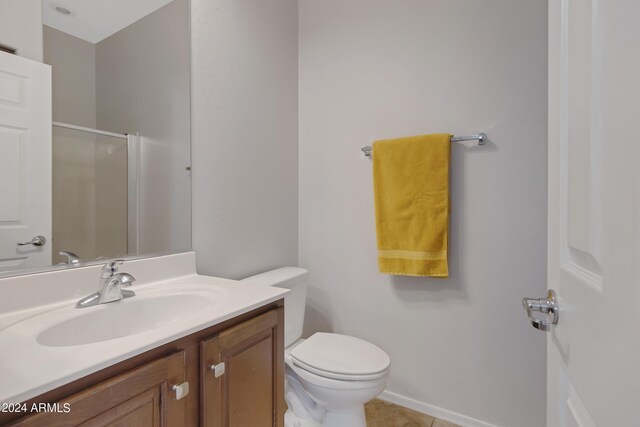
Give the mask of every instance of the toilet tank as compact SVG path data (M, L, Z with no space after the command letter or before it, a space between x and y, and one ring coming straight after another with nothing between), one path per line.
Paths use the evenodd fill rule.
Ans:
M296 267L283 267L243 279L242 282L267 286L274 286L291 290L285 297L285 347L289 346L302 337L305 309L307 289L306 279L308 275L308 271L304 269Z

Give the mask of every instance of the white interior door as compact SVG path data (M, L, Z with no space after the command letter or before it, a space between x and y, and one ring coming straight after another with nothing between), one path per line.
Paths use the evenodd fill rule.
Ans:
M50 240L51 234L51 136L52 131L51 98L51 69L48 65L0 51L0 271L46 266L51 264ZM35 244L19 245L33 240ZM48 242L39 245L43 240Z
M548 286L558 292L559 320L548 334L548 426L640 426L638 411L640 403L640 224L640 141L637 136L640 120L640 0L549 0L549 231Z

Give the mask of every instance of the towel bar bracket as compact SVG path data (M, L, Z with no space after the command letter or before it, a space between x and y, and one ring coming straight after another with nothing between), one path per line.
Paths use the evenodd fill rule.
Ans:
M454 136L450 139L452 143L460 143L468 141L477 141L478 146L486 145L487 135L486 133L480 133L466 136ZM372 146L362 146L361 150L367 158L372 156L373 148Z

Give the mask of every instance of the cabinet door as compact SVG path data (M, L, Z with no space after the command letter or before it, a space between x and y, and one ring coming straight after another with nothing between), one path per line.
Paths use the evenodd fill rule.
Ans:
M180 351L104 382L80 392L50 406L49 410L58 408L56 412L41 412L18 421L13 425L23 427L37 426L42 427L74 426L93 427L121 427L128 426L147 427L180 426L185 425L185 413L184 400L177 401L171 386L185 382L185 352Z
M284 338L283 330L284 310L280 308L266 313L227 330L212 338L201 343L201 402L203 422L203 427L282 427L284 423Z

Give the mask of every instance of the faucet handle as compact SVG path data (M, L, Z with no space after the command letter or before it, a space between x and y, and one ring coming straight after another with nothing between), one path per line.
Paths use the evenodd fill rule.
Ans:
M111 261L103 266L101 272L101 278L106 279L107 279L113 276L118 270L118 266L123 264L125 261L121 259L117 259L112 261Z
M121 288L125 287L129 287L137 280L133 276L127 273L117 273L114 277L117 281L120 287ZM120 292L123 299L132 297L137 295L133 290L125 289L121 289ZM110 279L113 280L115 279Z
M136 281L135 277L127 273L117 273L116 277L117 277L120 286L125 287L130 286Z
M62 256L67 258L65 262L66 264L75 265L79 264L82 260L81 259L78 255L73 252L69 251L61 251L57 252Z

